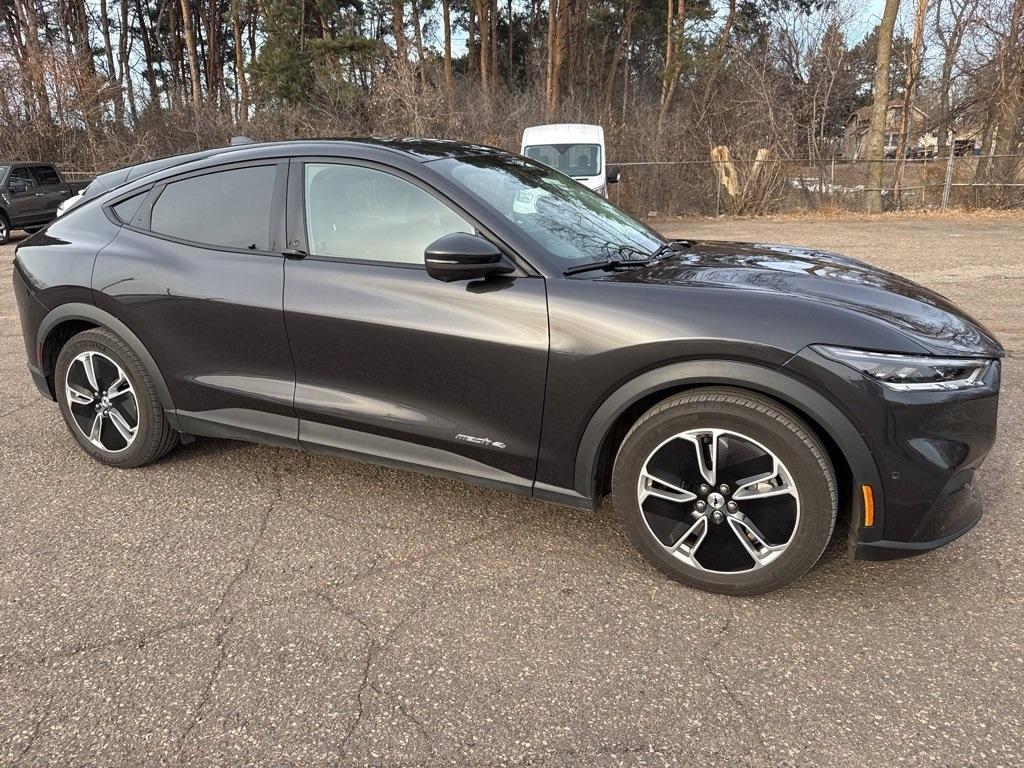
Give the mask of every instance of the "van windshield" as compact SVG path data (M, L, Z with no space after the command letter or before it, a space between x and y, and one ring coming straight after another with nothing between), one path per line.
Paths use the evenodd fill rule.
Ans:
M450 158L432 162L432 167L475 197L497 214L510 221L565 268L598 259L610 258L625 260L646 259L666 242L658 234L579 183L560 173L528 160L509 155Z
M526 146L523 153L528 157L558 170L572 177L591 177L600 175L601 169L601 146L597 144L568 144L541 144Z

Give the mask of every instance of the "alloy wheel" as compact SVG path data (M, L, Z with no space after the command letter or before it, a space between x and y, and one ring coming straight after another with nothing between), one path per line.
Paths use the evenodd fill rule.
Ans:
M139 427L139 406L135 391L121 366L109 357L97 351L86 351L76 356L68 366L65 384L65 391L70 413L76 426L91 444L109 453L119 453L130 447L136 439Z
M665 440L650 453L641 470L637 488L638 501L646 527L669 554L691 568L704 572L735 574L757 570L771 564L783 554L794 537L800 521L800 496L790 473L776 454L749 436L726 429L702 428L684 431Z

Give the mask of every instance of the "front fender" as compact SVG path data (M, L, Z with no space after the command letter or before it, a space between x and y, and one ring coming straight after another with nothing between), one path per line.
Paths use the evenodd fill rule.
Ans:
M575 463L574 490L577 495L598 501L597 474L601 451L605 441L619 418L629 407L647 397L662 392L697 386L726 385L755 391L773 398L795 410L827 434L845 458L853 474L854 488L865 482L880 490L881 486L879 471L870 450L858 430L844 413L826 397L803 383L777 370L748 363L720 360L705 360L674 363L642 373L621 386L608 397L592 416L580 441ZM877 493L875 499L876 530L882 530L884 521L884 499ZM859 515L852 515L850 540L855 542L859 534Z

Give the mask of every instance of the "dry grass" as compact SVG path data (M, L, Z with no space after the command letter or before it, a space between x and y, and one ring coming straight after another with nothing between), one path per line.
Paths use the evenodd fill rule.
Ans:
M802 211L761 216L744 216L718 217L736 220L752 220L784 222L815 221L822 220L855 221L920 219L940 221L1017 221L1024 222L1024 209L971 209L949 208L944 210L932 209L895 211L873 214L862 212L853 212L837 208L822 208L811 211ZM712 216L679 216L677 217L654 217L649 220L655 223L670 223L690 221L703 221L716 218Z

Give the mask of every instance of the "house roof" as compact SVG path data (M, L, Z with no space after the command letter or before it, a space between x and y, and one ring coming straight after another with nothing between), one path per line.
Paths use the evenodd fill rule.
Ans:
M873 105L869 104L861 108L850 114L847 123L856 118L859 121L869 121ZM903 99L891 99L888 104L888 110L895 109L902 110L903 106ZM925 117L925 113L918 106L914 105L912 107L915 116Z

